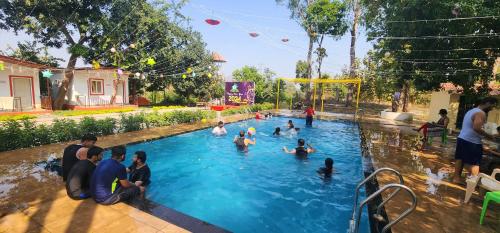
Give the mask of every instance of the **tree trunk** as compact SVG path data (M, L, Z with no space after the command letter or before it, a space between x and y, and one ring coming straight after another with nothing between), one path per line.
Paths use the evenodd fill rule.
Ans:
M70 57L65 71L64 78L62 81L61 86L59 87L57 95L54 101L54 106L53 106L55 110L61 110L65 102L65 98L68 91L69 84L72 83L74 76L74 70L78 56L73 54Z
M403 85L402 96L402 112L408 112L409 94L409 83L408 81L404 81Z
M307 69L307 78L310 79L312 78L312 55L314 40L314 36L313 38L312 32L308 32L309 36L309 43L307 59L308 68ZM306 103L310 103L311 101L311 82L307 85L306 92Z
M326 52L324 55L321 50L322 48L322 43L324 38L324 34L322 34L318 45L319 52L318 57L318 78L321 79L322 77L321 69L322 65L322 61L324 57L325 55L326 57ZM319 96L319 100L321 101L323 97L323 84L320 84L318 88L319 88L320 92Z
M350 56L350 66L349 75L352 79L356 77L356 57L355 50L356 46L357 30L358 22L361 11L359 0L354 0L353 3L353 12L354 10L353 24L350 32L351 32ZM350 84L348 87L349 91L346 97L346 106L350 106L351 105L352 97L352 93L354 93L354 85Z

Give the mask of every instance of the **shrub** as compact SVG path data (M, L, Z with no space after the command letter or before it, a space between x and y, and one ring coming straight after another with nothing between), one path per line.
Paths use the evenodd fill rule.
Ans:
M98 125L99 133L99 135L110 135L114 133L115 133L115 129L117 128L116 124L116 120L113 118L108 117L106 118L101 120L97 120L96 124Z
M61 116L73 116L92 115L100 114L117 113L122 113L129 112L137 110L137 108L129 107L127 108L110 109L90 110L68 110L54 111L54 113L53 114Z
M11 150L24 147L23 146L22 139L23 132L22 131L21 125L18 121L10 120L3 123L2 122L2 126L0 129L0 141L3 143L0 143L0 148L2 151Z
M70 119L55 119L52 125L52 133L51 135L52 141L57 142L61 142L73 140L78 139L81 137L81 132L78 125L74 120Z
M123 132L127 132L136 131L140 130L144 128L143 125L146 123L144 113L140 113L136 114L127 114L129 115L121 114L120 117L120 131Z

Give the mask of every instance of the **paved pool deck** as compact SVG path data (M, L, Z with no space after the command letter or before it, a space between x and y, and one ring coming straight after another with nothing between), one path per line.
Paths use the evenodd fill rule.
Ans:
M55 144L0 153L0 233L77 232L180 232L199 231L174 221L166 221L126 204L122 203L112 206L97 205L92 200L74 201L67 197L62 179L51 173L47 172L41 167L34 164L38 161L43 161L52 156L60 157L64 148L70 143ZM375 168L391 167L400 171L404 177L406 184L416 192L419 202L416 211L392 228L393 232L487 232L500 232L500 207L492 205L488 212L484 225L479 225L479 217L482 201L476 192L469 204L462 203L465 192L464 187L449 183L447 176L452 170L452 157L454 149L454 142L452 138L447 146L440 147L438 142L426 152L417 151L414 146L418 139L417 134L411 130L412 125L380 120L374 117L366 117L361 124ZM102 147L109 147L154 139L212 126L213 123L194 123L119 134L99 138L98 145ZM390 219L394 219L408 203L406 196L400 193L387 205L386 211ZM225 118L226 122L232 122L247 119L250 115L236 115ZM377 177L381 186L391 181L391 177L383 174ZM350 115L325 116L329 119L353 119Z

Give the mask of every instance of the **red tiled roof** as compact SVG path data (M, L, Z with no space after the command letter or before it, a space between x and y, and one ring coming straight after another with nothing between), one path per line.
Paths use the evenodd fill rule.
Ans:
M0 55L0 61L1 61L13 64L20 65L33 68L49 68L48 66L40 64L33 62L22 60L12 57L8 56Z
M441 85L440 85L442 90L456 92L461 92L463 91L463 87L455 85L451 83L441 83ZM492 95L499 95L500 93L500 84L495 81L491 81L488 86L491 90L489 94ZM479 88L481 84L477 84L476 83L475 88Z

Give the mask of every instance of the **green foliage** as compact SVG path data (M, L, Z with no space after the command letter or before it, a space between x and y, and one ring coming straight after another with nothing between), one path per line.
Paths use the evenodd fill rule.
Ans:
M27 41L23 42L17 42L17 48L10 47L9 45L5 52L0 52L0 53L4 53L8 56L14 57L21 60L29 61L34 62L39 64L43 64L52 67L59 67L59 63L65 60L58 58L49 55L47 47L40 47L36 41Z
M274 108L274 104L270 103L264 103L260 104L256 104L249 106L244 106L236 108L233 108L222 111L222 115L225 116L237 114L245 114L254 112L259 111L266 110L270 110Z
M77 121L75 121L71 119L57 119L53 121L51 128L52 136L51 134L52 140L52 141L57 142L61 142L66 141L75 140L80 138L82 134L81 133L80 128L76 122Z
M60 116L73 116L92 115L102 114L117 113L122 113L129 112L137 110L137 108L129 107L125 107L127 108L112 109L92 110L64 110L54 111L53 114Z
M12 150L54 143L63 142L80 139L83 134L90 133L97 135L95 136L109 135L120 132L128 132L135 131L151 127L159 127L200 121L203 119L211 119L215 118L215 111L199 110L194 111L186 110L177 110L161 113L157 111L150 113L122 114L118 121L112 118L99 119L99 120L89 117L84 117L78 124L74 120L66 119L55 120L52 125L36 124L34 121L26 119L21 121L10 120L0 123L0 151ZM265 103L231 110L227 110L222 114L227 115L252 112L259 110L267 110L273 108L273 104Z
M269 102L276 98L275 91L276 90L273 86L273 82L271 78L275 76L275 73L268 69L264 69L261 73L256 67L250 66L245 66L240 69L234 70L232 75L233 75L234 80L239 81L247 81L255 83L255 103L262 103L267 101Z
M122 114L119 121L120 123L120 131L122 132L126 132L137 131L143 129L147 125L143 124L145 123L145 114L143 113L139 113L135 114L127 114L129 115Z
M480 36L491 33L498 33L499 20L494 18L460 20L424 21L423 20L454 18L464 18L476 16L488 16L497 15L500 10L500 1L494 1L447 0L433 1L429 0L421 1L378 0L380 1L362 1L368 11L364 14L369 39L375 42L374 48L380 61L389 64L392 68L377 74L381 76L388 76L399 84L408 83L413 83L417 90L433 90L439 88L441 83L450 82L463 87L466 95L477 95L474 84L479 83L483 85L479 94L487 94L489 89L484 87L493 79L492 70L496 57L500 56L500 51L498 47L498 35ZM441 38L415 39L390 39L382 40L376 38L383 37L422 37L425 36L441 36ZM451 35L460 35L453 38L447 38ZM417 22L403 22L416 20L422 20ZM473 37L467 36L473 34L478 35Z
M36 116L27 114L22 114L20 115L6 115L0 116L0 122L5 121L15 121L22 120L33 119L37 118Z

